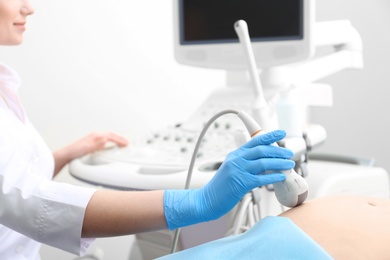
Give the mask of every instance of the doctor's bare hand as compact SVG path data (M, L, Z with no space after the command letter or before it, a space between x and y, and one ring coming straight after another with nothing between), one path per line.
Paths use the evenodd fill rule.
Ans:
M201 222L213 220L218 218L230 211L241 199L248 192L257 187L282 181L286 178L281 172L293 168L296 164L290 159L293 155L292 150L270 145L283 139L286 135L285 131L281 130L277 130L254 138L235 151L231 152L216 173L212 180L202 188L195 190L185 190L181 191L167 190L164 195L164 207L168 228L173 229ZM265 173L270 171L275 173Z
M72 154L73 159L83 156L90 153L104 149L108 143L112 143L120 147L128 146L128 140L124 137L116 133L112 132L97 131L91 133L66 147L70 150L68 152Z
M95 131L80 139L54 152L55 166L55 175L67 164L72 160L83 156L93 152L101 150L105 148L107 144L112 143L120 147L128 146L129 141L123 136L113 132L103 131Z

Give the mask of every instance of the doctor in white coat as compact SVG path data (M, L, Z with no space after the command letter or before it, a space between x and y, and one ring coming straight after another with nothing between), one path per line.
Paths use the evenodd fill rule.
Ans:
M282 173L264 174L268 170L281 171L293 168L295 163L289 159L294 155L290 150L268 145L285 137L285 132L278 130L254 139L229 155L212 180L202 188L195 190L167 190L132 192L93 189L55 182L51 180L65 165L73 159L103 148L106 142L111 141L120 146L126 146L128 142L125 138L114 133L100 132L93 133L53 153L48 148L29 120L21 104L18 93L21 82L16 72L0 62L0 260L39 259L40 244L44 243L78 255L83 255L95 237L124 235L166 228L173 229L218 218L232 209L245 194L256 187L285 180ZM0 45L20 45L23 40L23 33L26 29L26 18L34 12L28 0L0 0Z

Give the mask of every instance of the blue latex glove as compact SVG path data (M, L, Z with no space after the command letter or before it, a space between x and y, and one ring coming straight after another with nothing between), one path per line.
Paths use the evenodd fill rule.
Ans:
M168 228L172 230L182 227L202 222L214 220L222 216L231 210L243 197L248 192L257 187L285 180L285 175L281 173L264 173L269 171L276 172L288 170L295 166L294 161L289 160L293 155L292 150L270 145L283 139L286 134L284 130L277 130L266 134L255 137L238 149L230 153L225 160L212 179L202 188L194 190L166 190L164 194L164 210Z

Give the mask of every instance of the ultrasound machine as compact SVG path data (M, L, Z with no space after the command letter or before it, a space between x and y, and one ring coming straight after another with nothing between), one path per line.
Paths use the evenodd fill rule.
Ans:
M334 194L362 194L389 198L389 184L388 173L380 167L374 167L372 161L335 155L320 155L312 151L326 140L327 134L323 126L311 123L307 111L313 106L332 106L332 86L317 82L328 76L346 69L363 69L363 49L361 37L348 20L315 22L315 0L173 0L174 16L174 48L176 61L183 65L227 71L225 86L215 90L188 119L180 124L149 133L127 148L113 147L72 161L69 168L71 175L85 182L121 190L141 190L199 188L210 180L228 153L242 144L250 138L244 125L235 114L226 114L213 121L200 143L190 184L185 188L190 163L200 132L214 115L225 110L244 111L260 124L266 131L285 129L288 136L279 144L294 151L295 171L305 179L309 188L308 199ZM178 244L178 250L184 249L229 235L235 214L233 212L218 220L183 228ZM173 238L173 232L165 230L136 234L137 243L144 259L152 259L169 253ZM261 187L251 195L249 200L257 209L258 217L278 214L287 208L276 199L273 186ZM248 44L235 26L239 20L247 28L246 35L251 38ZM246 208L241 204L234 209L235 213Z

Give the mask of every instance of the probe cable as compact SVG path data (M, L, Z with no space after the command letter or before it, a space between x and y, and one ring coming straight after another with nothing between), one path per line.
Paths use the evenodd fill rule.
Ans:
M215 121L220 117L226 114L238 114L238 111L232 110L224 110L212 116L209 120L204 126L199 136L193 152L188 171L185 185L185 189L189 189L190 184L193 170L196 159L200 145L206 133L209 128L213 123ZM179 228L175 230L171 249L170 253L174 253L176 250L179 237L181 228Z
M236 207L236 210L232 219L231 224L232 228L228 230L226 234L227 236L236 235L240 233L244 232L251 228L257 222L261 219L261 210L260 203L261 197L259 188L255 188L250 192L246 194ZM234 114L238 115L240 112L233 110L224 110L212 116L209 120L204 126L199 136L196 144L194 148L189 167L186 181L185 185L185 189L189 189L195 163L200 146L203 139L207 131L212 124L220 117L226 114ZM170 254L176 252L178 242L181 228L175 230L171 249Z

